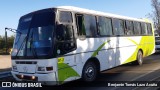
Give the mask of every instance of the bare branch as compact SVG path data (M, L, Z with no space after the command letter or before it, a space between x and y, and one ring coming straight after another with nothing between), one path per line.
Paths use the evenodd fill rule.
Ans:
M152 5L151 3L153 10L152 19L153 19L156 29L159 29L160 31L160 1L158 0L151 0Z

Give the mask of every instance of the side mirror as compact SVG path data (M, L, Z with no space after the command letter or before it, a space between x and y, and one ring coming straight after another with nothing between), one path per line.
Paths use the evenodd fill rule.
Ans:
M57 24L56 33L56 38L59 40L64 40L65 38L65 26L63 24L59 24L58 26Z
M72 25L67 25L59 24L61 25L57 25L56 34L58 40L71 40L73 37L73 29Z
M73 39L73 29L72 25L66 25L65 36L66 39L69 40Z

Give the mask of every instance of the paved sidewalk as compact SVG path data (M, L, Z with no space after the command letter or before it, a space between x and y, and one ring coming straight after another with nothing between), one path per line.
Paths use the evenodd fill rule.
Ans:
M11 56L9 55L0 55L0 72L5 71L11 70Z

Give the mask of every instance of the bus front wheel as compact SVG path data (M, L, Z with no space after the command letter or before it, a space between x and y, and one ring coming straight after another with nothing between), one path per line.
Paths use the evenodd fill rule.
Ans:
M98 70L96 64L93 62L90 62L86 63L83 69L82 73L82 77L83 81L90 82L94 81L96 79L98 72L97 74Z

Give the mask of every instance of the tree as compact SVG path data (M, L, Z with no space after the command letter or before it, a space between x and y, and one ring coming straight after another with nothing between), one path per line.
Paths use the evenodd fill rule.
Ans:
M6 53L5 51L6 49L5 36L0 36L0 54L2 54ZM12 36L7 37L7 47L8 51L7 49L8 52L7 53L9 53L10 49L13 48L14 38L13 34Z
M9 38L8 36L8 43L7 41L8 45L8 48L12 48L13 46L14 40L14 36L10 36Z
M3 49L5 46L5 42L3 37L1 35L0 38L0 49Z
M151 0L151 3L153 4L151 4L153 8L153 14L150 14L150 15L152 18L154 22L155 26L156 29L159 30L160 30L160 1L158 0Z

